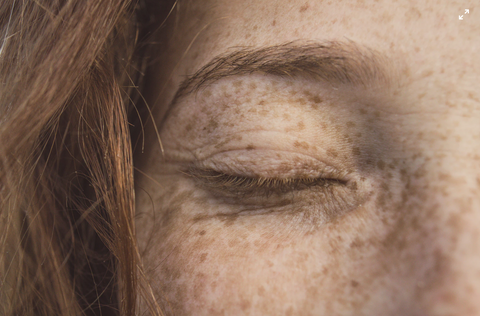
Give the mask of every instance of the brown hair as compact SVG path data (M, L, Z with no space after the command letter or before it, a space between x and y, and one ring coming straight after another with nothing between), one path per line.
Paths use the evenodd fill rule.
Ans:
M34 1L2 0L0 4L0 258L0 315L134 315L136 310L137 292L146 300L152 314L161 314L141 277L141 266L135 241L134 218L133 163L128 118L137 103L132 102L141 76L143 47L138 39L145 38L151 16L144 16L146 4L123 0L38 0Z

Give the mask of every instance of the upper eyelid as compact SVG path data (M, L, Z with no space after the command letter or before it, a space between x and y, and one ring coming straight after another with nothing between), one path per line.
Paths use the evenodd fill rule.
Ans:
M233 190L238 190L242 192L246 192L257 189L272 190L272 192L284 193L293 190L302 190L312 186L322 186L327 187L331 185L346 185L347 181L331 178L270 178L256 177L258 178L227 174L211 169L203 169L191 168L184 172L184 173L202 182L211 188L215 188Z

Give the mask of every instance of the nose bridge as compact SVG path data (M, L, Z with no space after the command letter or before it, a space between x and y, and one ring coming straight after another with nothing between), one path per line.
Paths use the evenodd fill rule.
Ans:
M427 315L480 315L480 162L471 147L466 151L461 150L461 143L456 151L448 154L438 155L425 164L425 175L420 182L424 182L423 193L426 198L423 211L427 215L424 219L424 224L430 235L434 237L435 243L431 246L437 248L432 253L436 254L435 263L436 269L432 268L429 283L421 292Z

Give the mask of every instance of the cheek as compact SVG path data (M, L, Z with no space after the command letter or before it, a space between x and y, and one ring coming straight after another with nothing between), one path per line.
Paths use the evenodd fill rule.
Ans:
M286 223L271 218L276 215L232 217L216 217L200 220L194 214L203 213L209 204L196 196L195 192L177 183L165 179L162 184L172 184L172 191L157 198L155 205L163 205L163 209L156 209L156 224L148 234L149 246L144 253L147 271L151 278L157 296L168 314L182 315L257 314L286 314L297 315L342 313L353 316L360 309L373 311L380 306L385 309L396 310L391 297L397 297L396 303L407 301L412 292L402 293L404 288L414 288L419 272L415 264L420 256L414 247L415 237L407 240L401 240L411 225L415 225L413 217L393 216L395 204L391 195L373 197L362 207L314 231L305 232L293 229ZM400 269L398 264L402 259L403 263ZM383 200L380 207L378 200Z

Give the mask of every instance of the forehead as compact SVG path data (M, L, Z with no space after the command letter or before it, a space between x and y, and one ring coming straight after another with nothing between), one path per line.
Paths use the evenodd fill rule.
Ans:
M426 77L437 78L434 86L449 90L452 80L456 83L458 90L466 89L473 84L473 77L480 71L477 53L480 47L478 31L480 27L480 19L476 18L478 13L474 5L468 5L469 15L464 14L466 4L453 1L351 1L327 1L283 0L269 1L212 0L208 1L180 1L178 5L178 16L175 26L170 47L180 50L185 57L177 72L191 74L214 56L224 53L230 48L239 46L258 47L282 44L293 40L304 39L317 41L334 40L350 40L384 53L394 60L408 65L410 79L417 82ZM458 19L459 14L465 15L462 21Z

